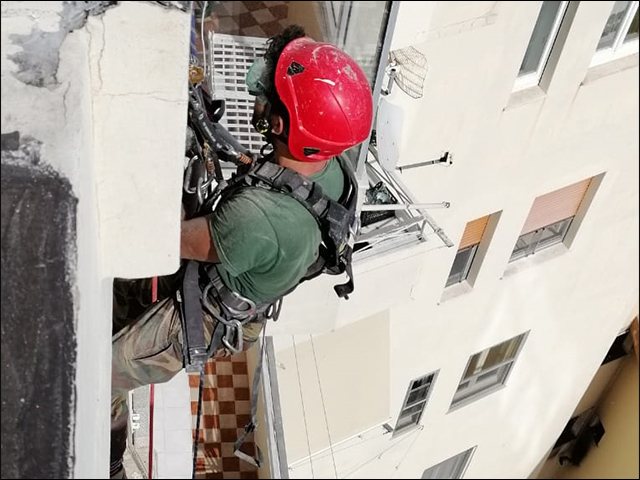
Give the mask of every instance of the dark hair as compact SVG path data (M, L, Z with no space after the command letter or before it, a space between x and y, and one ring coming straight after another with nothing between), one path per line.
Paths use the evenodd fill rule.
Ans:
M275 85L275 72L278 61L283 50L292 41L307 35L303 27L294 24L286 27L280 34L267 39L267 49L264 55L266 67L266 72L269 86L266 95L268 100L271 105L271 113L278 115L283 118L285 129L288 133L289 117L288 111L278 95Z

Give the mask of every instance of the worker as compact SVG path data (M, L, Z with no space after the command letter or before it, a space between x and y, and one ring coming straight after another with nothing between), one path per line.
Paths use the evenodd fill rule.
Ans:
M264 58L257 61L248 76L248 90L257 96L253 123L274 147L269 161L308 180L304 184L317 185L322 197L338 204L349 186L349 178L337 158L346 150L363 142L369 136L372 122L372 95L367 78L354 60L335 46L311 40L300 26L291 26L268 40ZM204 216L181 221L181 259L199 261L199 272L212 276L214 283L263 313L276 300L295 288L319 259L323 239L328 238L310 209L301 199L274 189L248 185L222 197L214 211ZM125 449L128 413L126 402L128 391L141 386L169 381L185 364L181 323L181 306L175 276L160 279L158 301L144 309L139 293L131 289L131 282L120 282L115 292L114 319L125 325L113 336L111 478L126 478L121 459ZM259 338L266 315L254 315L241 329L245 348ZM211 341L220 307L213 307L216 311L204 307L202 320L207 341ZM217 348L214 356L228 355L229 349ZM215 297L205 293L202 302Z

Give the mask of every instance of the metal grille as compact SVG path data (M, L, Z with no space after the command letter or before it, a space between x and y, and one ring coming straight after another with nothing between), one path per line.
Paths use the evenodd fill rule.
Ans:
M395 63L398 69L395 80L399 87L403 91L413 98L422 98L424 82L427 74L427 63L425 55L420 52L413 47L408 47L390 52L390 62Z
M226 103L226 112L220 122L233 135L254 154L258 154L264 142L264 137L256 131L251 124L251 120L254 97L248 93L245 81L246 73L256 58L264 54L266 47L265 38L238 36L210 32L209 43L211 72L210 85L211 94L214 99L224 99Z

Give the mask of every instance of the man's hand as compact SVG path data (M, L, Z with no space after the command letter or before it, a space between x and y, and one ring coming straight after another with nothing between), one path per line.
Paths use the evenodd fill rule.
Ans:
M219 258L210 233L208 220L204 217L199 217L181 222L181 258L212 263L219 263Z

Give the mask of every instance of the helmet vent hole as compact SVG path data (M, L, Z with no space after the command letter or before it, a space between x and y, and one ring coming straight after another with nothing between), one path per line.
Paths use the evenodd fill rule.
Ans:
M292 62L289 66L287 70L287 74L291 76L301 73L305 70L304 66L296 62Z
M320 152L320 149L316 148L308 147L304 147L303 150L303 152L305 156L309 156Z

